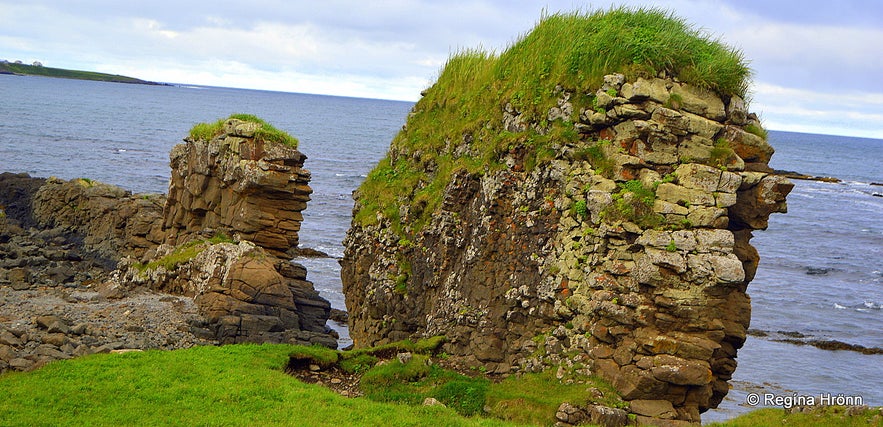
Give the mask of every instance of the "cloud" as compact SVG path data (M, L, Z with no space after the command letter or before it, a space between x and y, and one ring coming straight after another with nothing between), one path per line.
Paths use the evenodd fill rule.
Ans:
M828 92L788 87L767 83L757 83L754 88L754 98L750 108L759 114L766 128L812 133L847 135L883 139L883 92L850 91Z
M480 47L500 51L532 28L548 6L532 0L383 0L372 2L329 0L320 2L296 0L208 1L155 0L150 2L39 0L20 1L0 0L0 52L8 59L39 60L48 66L94 70L159 81L416 101L450 55L459 49ZM606 8L623 3L635 7L653 6L669 10L742 50L756 72L755 108L761 109L769 127L817 126L813 120L846 120L837 131L880 135L883 131L877 94L883 93L883 42L883 4L875 0L829 2L808 6L801 0L673 0L571 1L565 9ZM552 3L547 12L557 12Z

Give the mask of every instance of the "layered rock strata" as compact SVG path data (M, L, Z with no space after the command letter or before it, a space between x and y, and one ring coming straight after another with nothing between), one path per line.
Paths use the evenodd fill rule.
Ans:
M283 342L336 347L336 334L326 326L331 304L316 292L303 266L290 262L287 254L296 249L301 213L310 197L309 172L302 168L306 156L290 146L254 137L260 124L230 119L212 140L189 140L173 149L171 156L172 174L169 197L156 194L132 194L120 188L86 179L69 180L32 178L24 174L0 174L0 291L6 304L0 304L0 369L32 369L49 360L123 348L175 348L204 343ZM59 319L60 327L40 326L36 318L55 314Z
M459 169L443 189L442 202L427 224L404 239L389 218L378 212L376 225L354 222L346 237L342 273L352 335L358 347L405 339L445 334L447 352L470 364L500 373L556 368L561 372L600 375L611 382L639 417L699 422L699 413L716 406L728 391L727 381L736 368L736 351L744 343L750 318L750 300L745 291L757 268L758 253L749 243L752 230L765 229L770 213L786 211L785 197L793 186L785 179L772 174L767 164L774 151L758 133L759 124L738 96L724 97L665 77L628 81L621 75L608 75L593 97L593 108L575 106L569 101L573 92L560 87L558 106L549 111L548 122L572 127L579 137L551 142L552 160L533 168L524 160L531 146L515 145L499 155L505 169L473 173ZM512 105L505 105L488 123L501 123L507 132L544 131L543 123L525 123ZM451 153L468 153L481 143L466 134L461 141L449 141ZM391 163L419 158L419 154L394 146L389 152ZM410 227L408 206L400 208L401 230ZM368 207L357 192L355 214Z
M250 241L280 257L291 256L291 250L298 246L298 233L311 190L308 184L311 173L302 167L306 156L296 149L284 144L268 142L254 136L261 124L231 118L224 125L223 133L209 140L194 140L188 137L185 144L176 145L171 151L170 160L172 171L167 204L164 210L164 224L169 242L186 241L189 237L203 229L213 229L231 236L238 234L240 239Z
M245 342L295 342L305 344L315 343L336 347L335 336L325 324L330 314L330 303L315 292L303 266L289 262L290 254L297 249L302 213L312 191L308 185L311 173L302 167L306 156L292 146L265 140L256 135L263 124L231 118L225 121L219 133L209 140L185 138L185 143L174 146L170 154L171 178L168 197L163 210L163 225L166 243L136 262L130 259L113 279L122 286L143 285L193 297L207 321L205 327L222 343Z
M124 266L114 274L110 281L124 287L141 286L192 298L204 319L203 323L197 326L222 344L249 342L286 342L307 345L317 344L337 348L336 338L326 325L330 312L330 303L321 297L306 278L306 270L303 266L274 257L252 243L244 240L237 243L227 242L192 241L183 247L161 245L156 252L154 264L145 265L124 260Z

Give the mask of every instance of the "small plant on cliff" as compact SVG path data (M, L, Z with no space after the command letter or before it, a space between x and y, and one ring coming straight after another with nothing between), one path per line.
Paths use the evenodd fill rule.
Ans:
M588 161L597 173L607 178L611 178L614 172L615 162L608 157L605 150L612 144L609 140L599 140L593 144L575 151L573 155L574 159L580 161Z
M234 241L223 233L218 233L206 240L194 240L181 245L175 248L171 253L160 258L152 261L147 264L136 263L132 265L142 274L147 270L153 270L159 267L163 267L168 271L172 271L179 265L188 262L197 256L211 245L222 243L234 243Z
M736 155L734 151L731 147L729 141L723 138L718 138L710 152L709 161L712 166L721 168L725 168L732 158Z
M632 180L617 184L621 190L613 194L613 202L602 210L600 215L603 220L611 222L618 221L629 221L645 229L657 228L662 222L664 218L653 210L656 195L653 189L645 187L640 180Z
M676 93L670 93L669 98L665 104L666 108L676 109L680 109L683 103L683 98L680 94Z
M744 130L761 138L765 141L768 139L768 131L757 124L753 123L749 123L743 127L743 131Z
M193 126L189 133L189 137L194 140L203 140L208 141L223 133L224 123L230 119L236 119L261 125L255 132L254 136L256 140L282 144L297 148L298 144L298 140L290 135L276 128L265 121L253 115L247 114L234 114L226 119L220 119L212 123L199 123Z
M584 220L588 218L589 214L587 204L585 200L579 200L572 203L571 209L575 217L579 219Z

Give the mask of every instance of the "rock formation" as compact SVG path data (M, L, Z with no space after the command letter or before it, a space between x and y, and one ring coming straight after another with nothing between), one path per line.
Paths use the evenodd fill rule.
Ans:
M0 369L32 369L50 360L124 348L174 348L205 343L285 342L336 347L336 335L326 325L331 305L314 290L303 266L289 262L289 255L297 246L301 213L310 197L309 172L301 168L306 157L293 147L261 136L262 123L233 119L218 123L218 132L210 138L189 138L172 150L170 195L132 194L120 188L86 179L69 180L32 178L24 174L0 174L0 292L7 303L0 313ZM58 326L41 325L38 318L56 314Z
M139 260L129 259L112 280L123 286L140 285L193 297L207 321L205 327L222 343L245 342L293 342L336 347L336 340L325 324L330 314L330 303L319 295L306 279L306 268L289 262L288 254L297 248L302 211L310 197L309 172L302 168L306 156L292 146L259 137L263 123L232 118L218 124L218 132L210 138L185 138L185 143L174 146L169 157L172 170L168 199L162 212L166 243Z
M330 303L318 294L306 277L306 270L303 266L275 257L248 241L215 243L210 240L194 240L182 246L161 245L157 250L152 261L146 265L126 260L110 281L123 287L142 286L192 298L204 318L203 324L197 326L222 344L246 342L287 342L308 345L317 344L335 348L338 343L326 325L330 312Z
M488 116L474 119L479 124L456 136L432 127L444 117L473 118L462 101L470 97L433 86L417 105L385 158L355 194L354 222L347 235L341 273L350 316L350 332L357 346L368 346L441 334L447 337L446 352L465 363L499 373L556 369L561 374L601 375L615 387L640 419L699 421L699 413L716 406L725 395L750 321L750 300L745 291L757 268L758 253L749 243L752 230L766 228L769 214L785 211L785 197L793 186L785 179L772 174L767 164L773 153L755 116L747 111L745 102L735 93L723 94L686 83L665 72L628 79L622 74L609 74L596 87L554 87L555 106L530 116L525 110L541 103L541 94L534 103L503 100ZM511 90L515 98L532 91L521 86ZM476 84L507 89L474 77ZM496 140L510 141L494 148Z
M186 144L175 145L170 154L172 172L168 200L164 212L164 224L170 242L185 241L193 234L205 229L212 229L229 235L238 234L241 239L250 241L282 258L298 245L298 233L311 190L308 184L311 175L303 166L306 156L293 147L256 138L255 134L262 124L232 119L224 123L223 133L209 140L186 138Z

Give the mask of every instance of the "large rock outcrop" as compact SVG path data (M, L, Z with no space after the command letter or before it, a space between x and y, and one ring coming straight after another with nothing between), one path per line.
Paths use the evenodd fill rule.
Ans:
M194 240L182 246L160 245L152 262L145 265L124 259L124 267L117 271L111 281L125 287L142 286L192 298L204 319L204 324L196 325L222 344L246 342L287 342L308 345L316 344L336 348L337 342L326 325L331 305L315 291L311 282L306 280L306 269L302 266L273 256L251 242L214 242L210 240Z
M170 242L182 241L204 229L212 229L229 235L238 234L242 240L248 240L280 257L291 255L290 251L298 246L298 233L311 189L308 185L311 173L302 167L306 156L292 146L256 138L255 133L262 127L260 123L231 119L223 123L223 132L210 140L186 138L186 143L174 146L169 157L172 171L167 204L164 213L164 225Z
M306 156L293 146L261 137L263 122L231 118L217 124L217 132L209 138L185 138L185 143L174 146L169 157L172 171L168 197L162 214L166 242L140 259L128 259L113 280L121 286L140 285L193 297L208 322L203 326L221 342L290 342L336 346L336 338L325 324L330 314L330 303L315 292L303 266L291 263L289 254L297 247L302 212L309 200L309 171L302 168Z
M17 299L20 292L55 292L55 288L95 293L98 300L140 298L140 292L175 294L185 298L202 320L188 319L187 342L286 342L336 347L336 334L326 326L331 306L306 279L306 268L290 262L288 254L297 244L301 213L310 197L309 172L301 167L306 157L284 138L267 136L265 122L233 119L217 122L210 137L188 138L172 150L170 196L155 194L133 194L118 187L83 179L32 178L24 174L0 174L0 286L9 286ZM93 341L95 348L112 343ZM162 327L155 333L165 333L170 327ZM27 353L28 345L22 344L21 354ZM60 353L70 357L74 348Z
M441 201L420 229L411 195L402 195L397 219L377 211L377 222L360 220L372 206L361 191L356 193L355 221L346 238L342 274L353 339L359 347L432 335L446 335L446 351L469 364L500 373L549 369L600 375L611 382L639 417L667 418L697 422L699 413L716 406L728 391L727 381L736 368L736 351L744 343L750 319L750 300L745 290L756 269L759 255L749 243L752 230L766 228L769 214L785 211L785 197L793 186L766 167L773 150L758 133L759 125L738 96L723 96L668 78L639 78L631 82L619 74L606 76L603 85L592 94L593 106L573 104L573 91L558 87L558 106L551 109L546 120L571 129L571 138L551 138L547 162L531 165L533 146L516 143L500 154L501 169L455 170L441 192ZM487 123L502 123L501 132L544 132L543 123L523 121L519 112L507 103ZM422 157L403 144L392 146L388 164L417 161ZM450 154L475 152L480 142L465 134L461 141L447 141ZM412 118L430 107L418 103ZM413 130L410 120L403 132Z
M165 196L157 194L135 194L118 187L86 179L75 179L67 181L56 178L34 178L24 174L3 173L0 177L0 186L4 194L0 195L0 205L6 205L6 214L24 229L33 227L43 230L51 230L81 244L85 256L109 269L113 269L118 259L124 256L140 256L163 241L162 214Z

